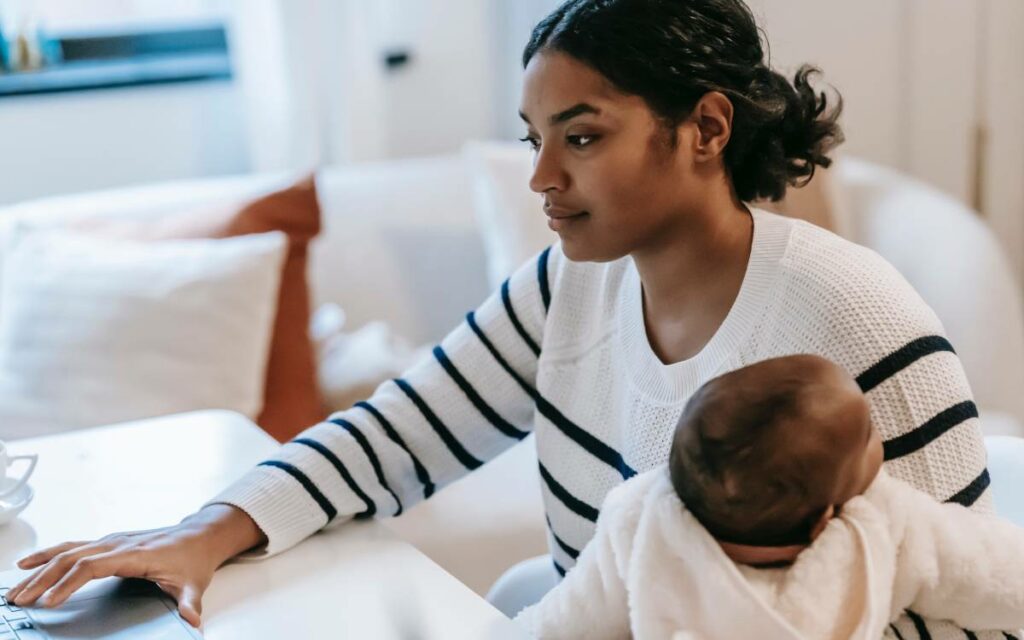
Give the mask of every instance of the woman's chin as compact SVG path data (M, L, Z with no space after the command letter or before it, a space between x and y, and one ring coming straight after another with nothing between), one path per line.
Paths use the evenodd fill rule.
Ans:
M587 238L578 236L573 237L568 234L559 234L561 241L561 252L568 260L575 262L608 262L616 260L627 254L610 248Z

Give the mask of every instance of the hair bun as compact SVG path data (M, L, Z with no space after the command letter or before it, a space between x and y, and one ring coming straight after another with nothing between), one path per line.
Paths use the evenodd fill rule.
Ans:
M749 95L748 116L744 124L751 129L745 137L747 144L733 147L732 169L734 182L740 199L746 201L765 199L778 200L784 197L788 185L800 187L810 181L817 166L828 167L831 163L828 153L844 140L838 121L842 108L841 97L831 109L825 91L818 93L811 83L812 75L821 75L818 69L805 64L798 70L792 82L763 64L754 68Z

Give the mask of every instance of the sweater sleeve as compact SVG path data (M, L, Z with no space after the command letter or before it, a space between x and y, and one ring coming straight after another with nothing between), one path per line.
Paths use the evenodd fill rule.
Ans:
M547 314L562 257L556 245L525 264L439 344L430 355L395 380L384 382L369 399L303 432L208 503L226 503L244 510L268 537L268 545L246 557L267 557L285 550L324 527L356 518L396 515L499 454L532 431L536 373Z
M973 513L959 504L939 504L926 495L898 482L893 482L895 499L892 504L903 529L897 549L897 565L894 597L898 610L908 608L927 618L949 620L967 629L980 630L1024 628L1024 529L996 517Z
M871 419L884 440L885 466L888 473L942 502L953 502L985 512L992 511L985 451L977 409L964 369L936 314L892 265L870 250L836 240L817 241L820 247L806 252L782 298L812 300L799 328L802 348L810 347L849 370L869 400Z
M613 490L606 499L597 521L595 535L582 551L575 566L557 586L546 594L540 602L523 610L514 620L534 637L543 640L567 640L582 638L617 640L630 637L630 627L626 575L632 543L636 531L643 495L637 495L635 478Z

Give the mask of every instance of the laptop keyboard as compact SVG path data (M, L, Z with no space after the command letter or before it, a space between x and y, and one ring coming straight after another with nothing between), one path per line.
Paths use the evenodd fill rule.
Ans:
M5 595L10 590L7 588L0 588L0 640L16 640L18 637L18 631L30 629L34 628L32 622L21 608L7 602Z

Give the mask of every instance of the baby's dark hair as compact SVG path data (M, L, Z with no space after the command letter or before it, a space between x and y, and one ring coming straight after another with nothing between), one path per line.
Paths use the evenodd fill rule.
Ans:
M829 375L835 365L813 356L795 356L771 360L726 374L705 384L688 402L678 424L670 454L669 467L673 486L686 507L716 539L726 542L764 546L808 544L814 526L835 498L839 471L851 451L840 432L849 409L847 386L837 386Z
M830 167L828 153L844 139L838 121L843 105L840 96L830 110L825 92L819 93L811 86L811 77L820 71L805 65L796 72L792 83L767 64L759 30L751 11L741 0L568 0L536 26L523 55L524 68L536 54L546 50L564 52L599 72L624 93L642 97L655 114L672 129L672 144L676 145L675 127L687 118L702 96L715 90L729 97L734 109L731 138L724 152L724 164L741 201L783 198L788 185L801 186L812 179L816 166Z

